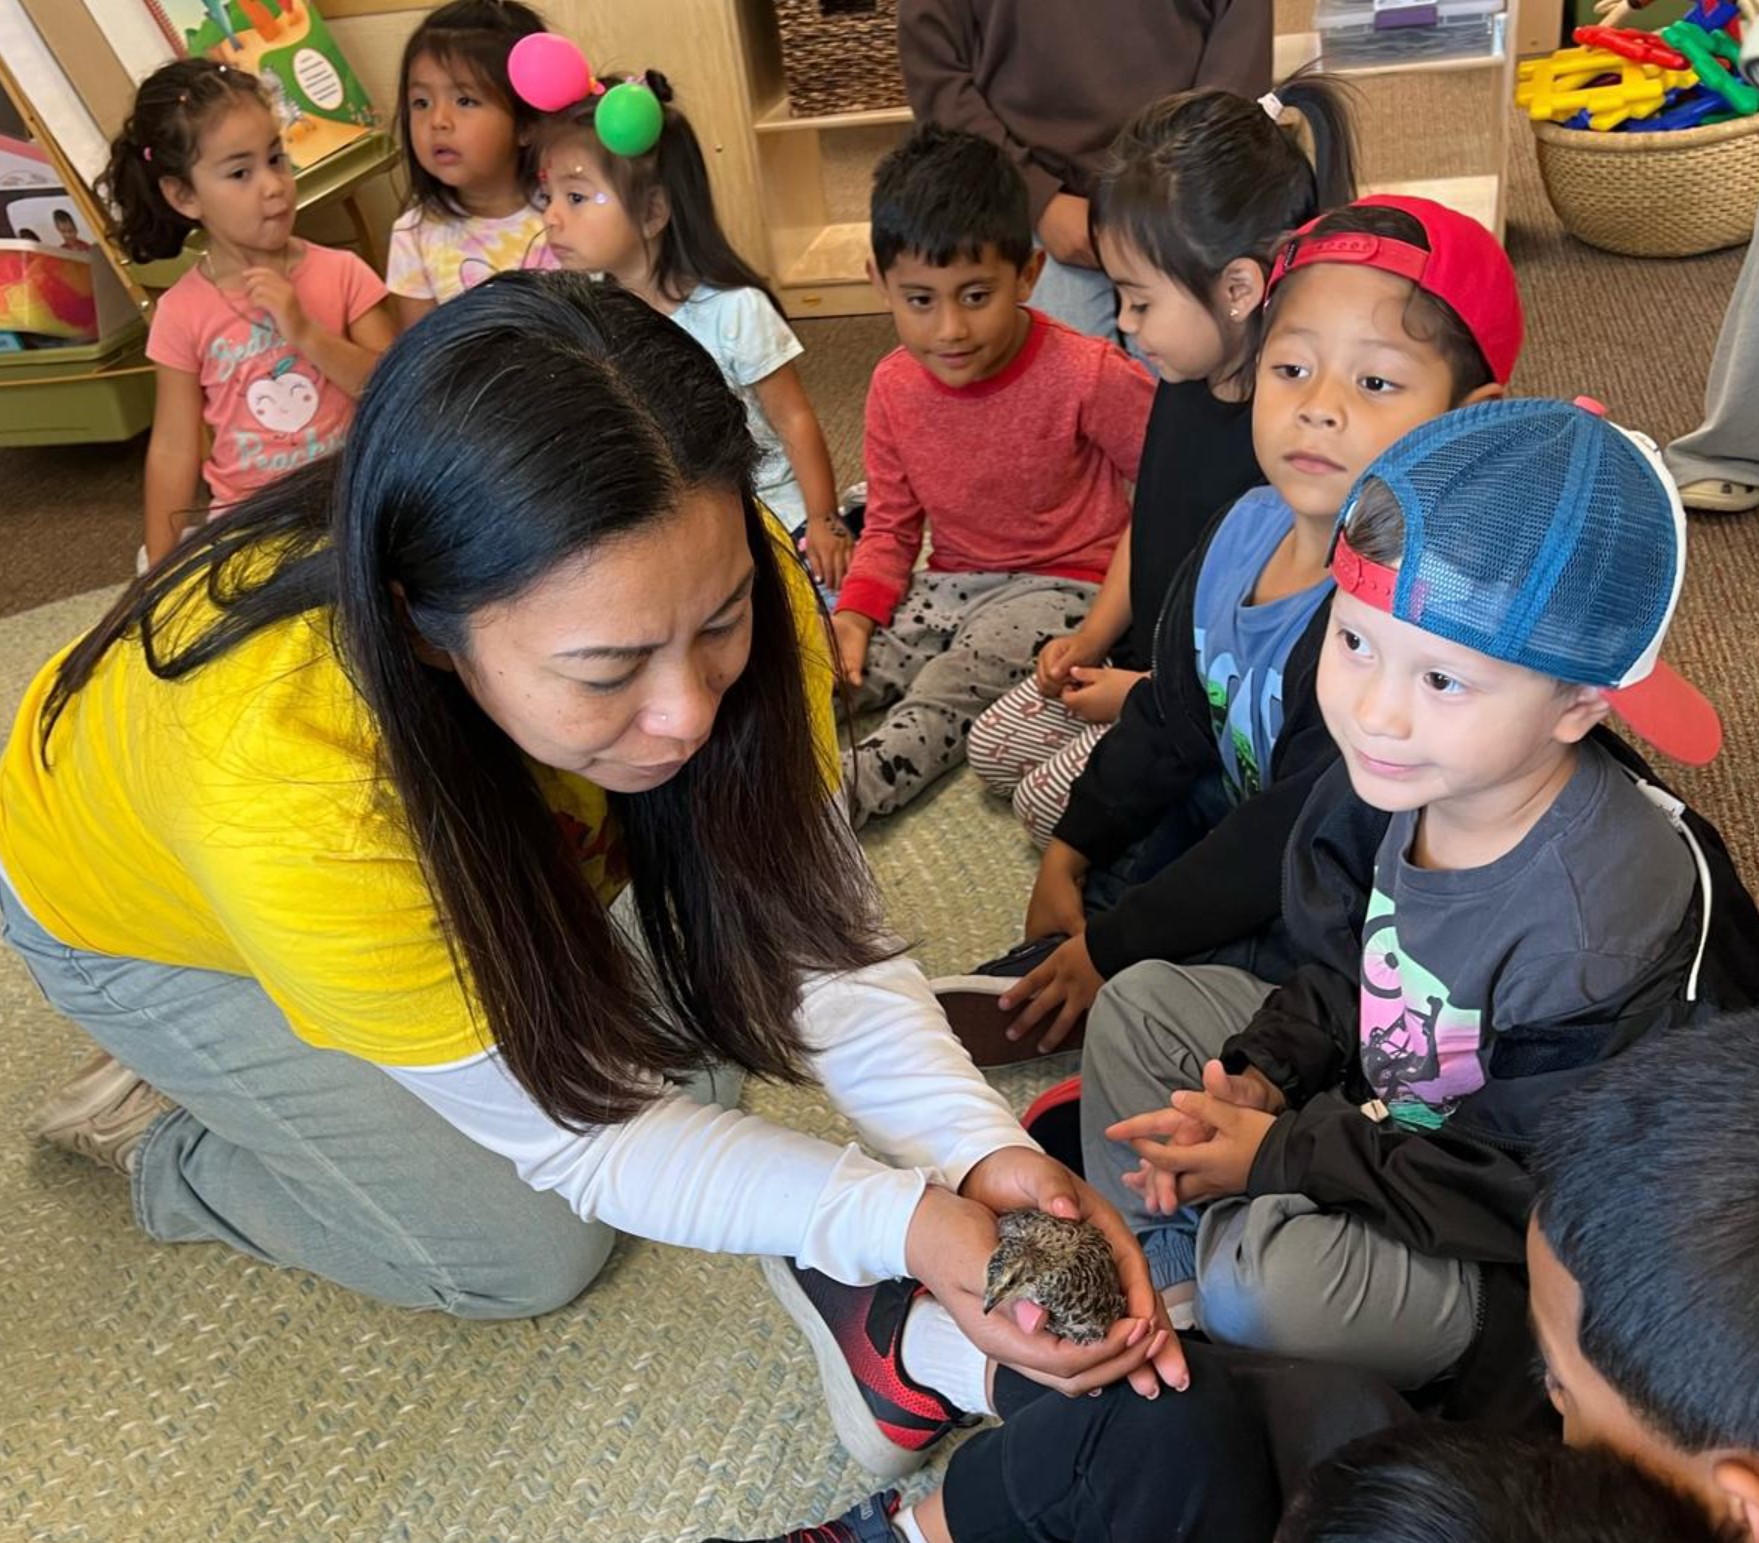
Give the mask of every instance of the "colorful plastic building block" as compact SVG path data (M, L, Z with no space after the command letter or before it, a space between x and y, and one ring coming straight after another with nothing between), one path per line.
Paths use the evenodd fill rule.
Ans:
M1586 111L1590 127L1602 131L1613 129L1629 118L1653 116L1665 107L1668 93L1697 85L1697 76L1690 70L1670 70L1629 59L1605 49L1576 48L1559 50L1550 57L1521 65L1515 103L1527 110L1532 119L1565 122Z
M1576 43L1587 47L1604 49L1625 58L1674 70L1683 70L1689 66L1685 57L1654 33L1633 29L1598 26L1578 26L1571 35Z
M1706 32L1701 28L1682 21L1663 29L1663 38L1690 61L1701 85L1723 98L1732 111L1743 116L1759 112L1759 89L1723 66L1722 59L1738 65L1739 46L1723 32Z

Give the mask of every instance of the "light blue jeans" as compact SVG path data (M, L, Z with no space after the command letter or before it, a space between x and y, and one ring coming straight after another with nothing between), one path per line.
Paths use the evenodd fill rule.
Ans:
M1080 332L1106 341L1123 344L1117 325L1118 304L1116 292L1110 278L1101 270L1062 264L1047 253L1042 270L1029 302L1033 307Z
M23 960L50 1003L115 1058L181 1106L154 1123L139 1147L132 1183L136 1218L150 1236L162 1242L220 1242L273 1265L299 1267L391 1304L486 1319L532 1316L563 1306L590 1284L610 1253L615 1233L603 1224L583 1222L560 1196L527 1187L508 1160L476 1144L367 1061L304 1043L254 979L77 950L46 934L0 877L0 933ZM729 1105L738 1100L738 1079L722 1072L687 1091Z

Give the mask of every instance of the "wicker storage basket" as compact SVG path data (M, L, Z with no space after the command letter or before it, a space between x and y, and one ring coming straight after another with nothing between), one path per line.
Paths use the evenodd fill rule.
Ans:
M899 59L896 0L775 0L791 116L800 117L900 107L907 103Z
M1534 122L1538 164L1549 199L1565 228L1583 242L1611 252L1638 257L1676 257L1704 253L1743 243L1751 237L1759 201L1759 114L1721 124L1670 132L1599 133Z

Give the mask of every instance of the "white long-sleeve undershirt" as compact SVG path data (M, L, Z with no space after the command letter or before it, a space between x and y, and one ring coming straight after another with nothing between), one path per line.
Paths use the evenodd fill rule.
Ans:
M540 1110L494 1052L437 1067L383 1067L387 1073L472 1139L511 1160L526 1183L562 1193L579 1215L636 1235L704 1250L785 1255L854 1285L905 1273L905 1233L925 1185L933 1180L957 1188L980 1159L1005 1146L1034 1147L1005 1102L983 1079L954 1038L916 963L899 957L847 975L809 977L799 1018L819 1081L877 1157L675 1094L663 1097L626 1123L581 1135L557 1124Z

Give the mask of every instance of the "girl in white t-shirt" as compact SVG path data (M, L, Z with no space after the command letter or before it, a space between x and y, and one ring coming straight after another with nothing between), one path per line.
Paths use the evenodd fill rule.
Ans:
M818 583L832 591L841 583L854 543L839 515L835 478L823 433L793 362L804 351L763 281L735 251L718 223L702 151L689 122L672 103L672 90L665 77L651 70L639 79L662 104L658 141L638 156L611 153L593 129L600 94L550 117L537 130L540 194L550 249L560 267L610 276L676 322L708 351L743 402L761 454L755 492L798 540Z
M540 16L517 0L456 0L433 11L410 37L402 58L398 91L398 128L410 190L408 206L392 226L386 275L403 329L438 306L503 269L555 267L543 240L543 216L533 202L535 168L527 139L537 115L516 96L506 74L509 53L522 37L545 30Z

